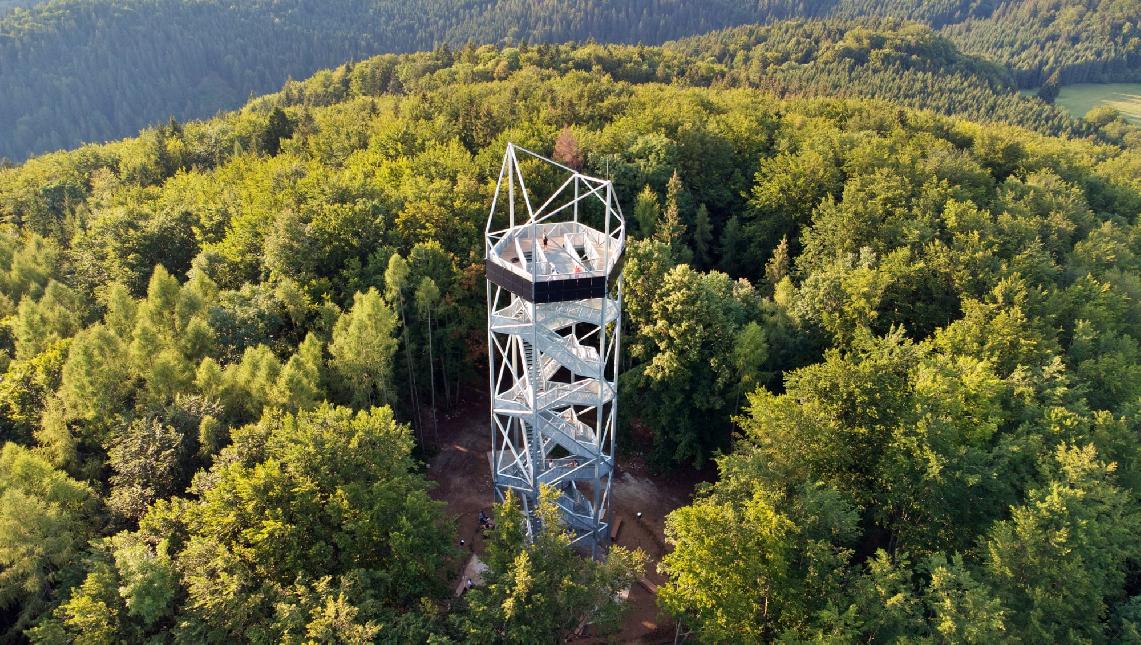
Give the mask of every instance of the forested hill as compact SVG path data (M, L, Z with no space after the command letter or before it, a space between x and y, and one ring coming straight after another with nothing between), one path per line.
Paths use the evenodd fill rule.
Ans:
M1053 77L1061 84L1118 80L1136 82L1141 80L1141 8L1135 0L1096 0L1081 2L1066 2L1055 0L1030 0L1019 2L998 2L989 16L975 16L956 24L949 25L942 31L967 52L979 54L1003 63L1014 70L1020 85L1027 87L1039 85Z
M598 39L654 42L756 20L760 14L731 0L637 0L619 5L595 0L335 0L323 3L304 0L253 0L238 2L215 0L57 0L0 18L0 125L0 156L19 160L33 153L132 134L142 127L172 115L181 119L206 117L221 109L235 109L250 97L279 87L289 76L304 77L321 68L379 53L430 49L438 42Z
M414 92L458 80L492 80L504 78L520 68L535 67L554 72L604 72L614 79L639 83L653 81L689 86L750 87L783 96L835 96L868 97L988 122L1004 122L1051 134L1096 138L1108 142L1130 146L1139 144L1137 131L1109 113L1096 123L1074 118L1062 109L1017 92L1006 69L958 52L952 43L923 25L890 19L853 20L790 20L769 25L732 28L653 47L608 45L539 45L505 49L507 55L489 58L488 51L469 45L454 51L446 48L410 56L384 55L319 73L305 82L289 81L280 93L257 100L283 106L325 105L355 97Z
M729 26L801 17L850 19L867 16L892 16L928 22L974 53L1010 67L1019 85L1036 86L1056 73L1060 83L1094 80L1134 80L1139 69L1138 9L1131 0L1041 0L980 3L967 0L881 3L864 0L797 2L789 0L637 0L619 3L590 0L337 0L323 3L306 0L53 0L0 16L0 156L18 160L34 153L132 134L145 125L169 118L198 118L238 106L250 96L279 87L288 76L305 77L320 68L379 53L427 49L438 43L587 40L654 43Z
M2 16L6 13L14 9L23 7L24 9L44 0L0 0L0 16Z
M1107 115L1089 137L1065 138L868 99L776 96L730 79L760 58L742 42L739 65L710 50L708 87L657 82L700 71L675 49L626 46L475 47L379 57L329 70L206 122L167 122L127 140L39 157L0 173L0 639L66 642L562 642L591 612L595 630L613 624L622 607L611 600L637 580L640 557L615 548L604 562L574 557L545 504L542 535L525 545L519 507L500 507L487 552L487 585L456 599L451 590L462 565L454 525L415 461L433 448L430 418L455 413L460 386L487 386L482 229L505 145L512 141L613 180L627 217L620 444L664 471L717 463L717 480L666 518L658 606L697 642L1134 642L1141 636L1141 162L1136 129ZM527 184L536 193L557 188L557 178L540 174ZM887 45L868 49L874 59L907 50Z
M1020 94L1009 69L959 51L951 41L926 26L889 19L830 20L785 20L771 25L742 26L665 44L668 52L681 54L686 65L677 72L682 82L723 84L756 87L782 95L876 97L907 106L930 109L983 121L1004 121L1052 134L1085 135L1094 132L1093 126L1046 102Z

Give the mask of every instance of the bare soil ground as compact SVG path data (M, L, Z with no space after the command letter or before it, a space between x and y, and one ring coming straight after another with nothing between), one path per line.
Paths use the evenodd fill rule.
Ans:
M612 522L623 521L615 544L644 550L650 558L644 575L649 587L637 583L630 591L631 608L617 639L622 642L639 643L673 643L675 626L672 620L659 614L652 590L665 581L657 571L657 565L665 551L663 529L665 516L674 509L688 502L697 484L710 474L688 472L661 477L653 475L635 448L619 453L612 491L611 514ZM428 462L427 476L436 483L432 497L447 502L447 511L455 517L464 549L481 556L485 546L478 524L479 510L490 512L493 496L487 453L492 448L488 426L488 401L486 392L467 390L463 402L451 414L439 414L439 450ZM634 441L648 447L648 439Z

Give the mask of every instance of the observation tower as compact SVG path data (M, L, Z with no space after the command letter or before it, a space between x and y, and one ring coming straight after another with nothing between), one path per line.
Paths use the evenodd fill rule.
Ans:
M505 154L485 232L492 449L491 464L496 497L501 500L510 489L530 518L542 484L556 489L563 518L576 544L593 552L608 542L608 509L614 458L622 295L622 262L626 227L610 181L586 176L571 168L509 143Z

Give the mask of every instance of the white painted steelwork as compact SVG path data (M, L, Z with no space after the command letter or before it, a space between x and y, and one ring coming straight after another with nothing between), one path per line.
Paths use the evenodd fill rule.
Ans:
M485 232L486 240L489 372L493 483L499 500L511 489L530 517L542 484L558 489L563 518L576 543L595 552L609 541L608 510L614 459L622 295L621 262L625 239L625 224L610 181L590 177L518 146L508 143Z

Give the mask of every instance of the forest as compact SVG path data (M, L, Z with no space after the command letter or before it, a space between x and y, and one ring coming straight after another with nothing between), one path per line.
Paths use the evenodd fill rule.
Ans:
M433 0L312 2L299 0L252 0L236 3L217 0L50 0L15 9L0 0L0 156L16 161L44 152L127 136L170 118L199 119L242 106L250 97L276 89L289 78L306 78L320 69L382 53L432 49L436 45L550 43L570 40L652 44L739 25L797 19L851 20L893 18L924 23L962 51L998 65L1015 88L1055 87L1067 83L1141 80L1141 38L1137 30L1141 15L1132 0L1041 0L881 2L866 0L749 0L637 0L615 4L598 0ZM780 83L815 92L842 84L833 60L820 71L810 70ZM914 76L900 89L871 71L857 83L917 99L916 91L941 84ZM1048 106L1028 106L1005 96L990 100L1001 113L1049 112ZM954 87L974 86L974 80L954 77Z
M10 11L20 7L25 8L29 7L35 4L39 0L0 0L0 16Z
M456 601L447 588L457 565L454 521L431 496L421 460L433 449L424 415L427 400L446 412L485 377L482 225L507 141L546 153L573 151L587 172L613 179L632 230L625 272L625 340L621 450L643 452L661 473L716 465L717 479L667 518L659 608L696 642L800 641L1135 642L1141 638L1141 307L1141 147L1138 129L1106 112L1062 128L1066 138L1007 123L983 123L878 99L774 94L755 81L766 31L749 29L662 48L590 45L474 47L382 56L327 70L208 121L166 122L122 141L42 156L0 172L0 442L0 625L5 639L38 642L556 642L590 612L602 630L619 622L624 607L609 600L646 566L642 553L616 548L601 562L577 557L552 518L531 544L521 535L519 505L497 506L486 585ZM930 67L915 43L946 48L939 36L905 29L901 35L836 36L812 56L886 59L899 50L922 73L957 73L975 62ZM685 63L703 45L706 68ZM701 71L710 82L670 82Z

